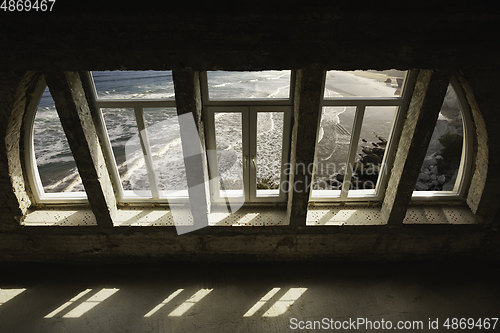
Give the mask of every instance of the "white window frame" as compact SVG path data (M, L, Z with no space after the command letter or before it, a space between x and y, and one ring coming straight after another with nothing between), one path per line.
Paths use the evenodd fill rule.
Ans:
M293 95L295 83L295 72L291 70L289 98L278 98L260 99L252 98L213 100L209 98L209 92L207 72L201 72L200 79L204 104L203 108L205 123L206 140L208 155L210 182L210 190L212 201L216 203L224 202L224 198L233 197L240 197L241 190L219 190L217 156L212 152L216 151L214 114L218 112L238 112L242 114L243 186L244 203L286 202L288 189L280 187L286 183L287 177L285 170L290 155L291 123L293 108ZM283 112L283 132L281 169L279 195L274 194L275 190L263 195L257 195L256 182L256 167L255 162L256 150L257 116L258 112Z
M286 179L285 169L288 162L290 139L290 134L291 114L292 110L290 106L260 106L215 106L207 107L206 118L206 124L207 128L212 129L207 132L207 146L209 163L211 196L214 202L223 202L225 197L241 197L240 193L244 195L245 202L285 202L287 189L281 188L281 184L285 184ZM242 168L243 192L240 190L220 190L218 180L218 167L216 150L215 113L229 113L231 112L241 114L242 124ZM283 120L282 147L280 178L280 187L278 190L257 190L256 176L257 168L256 163L257 151L257 115L262 112L283 112Z
M25 168L28 180L30 184L31 192L36 203L41 204L71 204L88 203L87 195L86 192L71 192L47 193L44 191L36 160L34 142L34 126L36 113L42 96L47 86L46 81L42 78L36 88L32 99L27 109L25 124L24 139L25 152L24 156L25 164Z
M359 97L349 98L343 97L322 99L321 108L326 107L345 107L352 106L356 107L355 117L352 130L345 176L343 181L342 190L311 190L310 202L318 203L337 202L380 201L383 199L384 192L388 179L387 175L393 162L393 158L402 128L413 89L409 84L414 81L415 73L412 71L407 71L403 84L400 97ZM365 190L349 190L350 186L350 181L357 152L363 119L366 107L372 106L395 106L397 108L389 136L387 139L387 145L379 175L375 189Z
M157 176L154 170L151 150L145 124L144 113L144 108L176 108L176 100L164 99L102 99L97 97L97 92L91 72L87 72L87 81L89 84L88 90L90 94L89 99L97 131L102 143L105 156L112 163L108 163L110 175L114 186L118 203L153 203L184 204L189 202L188 190L172 191L160 191L158 188ZM148 179L151 187L151 191L144 191L124 190L122 184L117 165L101 109L103 108L129 108L134 110L134 113L145 164L148 175Z
M462 86L457 77L453 75L450 80L450 83L457 96L458 101L461 109L463 128L463 139L461 160L460 162L459 169L454 187L452 191L413 191L411 200L416 202L423 201L432 201L439 200L443 201L448 200L462 200L466 195L471 178L474 152L474 148L473 144L474 138L474 128L471 110Z
M398 107L388 139L388 143L375 189L346 191L336 190L312 190L310 202L382 201L388 178L387 174L392 162L413 89L408 82L414 82L415 71L408 71L405 79L400 97L378 98L342 98L322 99L321 107L334 106L356 106L356 112L348 157L348 174L345 178L347 184L354 162L365 108L369 106L394 106ZM124 100L98 99L91 72L87 72L84 83L89 94L89 103L108 164L110 174L119 203L155 203L184 204L189 201L187 190L164 193L152 188L151 197L140 196L132 191L124 191L102 113L101 108L133 108L139 131L145 128L143 108L176 107L175 100ZM250 120L259 112L284 112L283 154L281 177L281 185L285 181L284 168L289 158L291 124L294 96L295 75L291 70L289 98L263 99L209 100L207 73L202 71L200 78L202 92L204 123L208 149L215 149L213 116L213 112L227 112L231 110L249 115L243 118L242 130L254 132L256 128L256 120ZM413 191L412 201L462 200L466 194L471 177L474 153L474 129L471 111L462 87L457 77L452 76L450 82L457 95L461 107L464 127L464 137L461 160L455 188L451 191ZM43 187L36 162L33 137L35 116L41 98L46 87L46 82L42 79L36 89L27 111L24 136L26 172L35 202L41 204L59 204L88 203L86 192L45 193ZM255 167L250 165L246 169L246 187L248 202L281 202L286 200L285 189L280 189L280 196L255 197L256 186L249 176L250 171L255 174ZM156 184L156 176L152 167L151 153L147 136L140 135L148 176L151 184ZM256 142L244 149L248 164L251 160L251 153L255 151ZM216 170L211 167L211 194L218 193L218 184L212 184ZM215 202L223 200L220 196L211 195ZM216 161L209 161L210 165L217 165ZM228 191L224 195L232 195Z

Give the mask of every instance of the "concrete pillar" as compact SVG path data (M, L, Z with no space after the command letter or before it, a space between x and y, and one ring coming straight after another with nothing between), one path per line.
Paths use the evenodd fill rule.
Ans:
M201 89L199 72L195 72L190 69L175 69L173 75L177 111L179 122L182 146L186 171L191 212L193 216L194 224L192 230L198 229L208 225L208 214L210 210L209 183L208 169L206 163L206 151L204 133L204 128L202 120L202 106Z
M113 221L116 211L116 200L104 157L96 131L81 79L78 72L49 72L44 74L51 94L54 100L59 117L88 197L90 205L99 226L108 228L113 226Z
M289 220L289 224L293 226L305 226L308 205L313 178L314 169L310 167L314 164L316 151L317 135L321 114L321 102L323 95L325 75L325 70L308 68L297 71L296 78L294 98L294 115L292 131L290 162L290 188L288 192L288 197L287 216Z
M388 182L381 211L382 219L387 221L388 225L397 225L402 224L416 182L442 105L451 76L451 72L426 70L420 70L417 77L416 82L400 138L393 165Z
M30 72L0 72L0 79L0 186L1 190L0 197L0 230L12 230L20 227L19 222L32 203L27 191L21 162L24 157L20 145L23 136L22 127L23 117L28 106L31 101L34 90L41 77L40 73Z
M472 114L475 132L475 145L476 151L472 174L472 179L466 199L470 208L480 219L484 225L500 225L500 218L498 214L498 184L500 184L500 174L497 170L500 166L500 145L491 143L500 143L500 120L498 116L498 92L500 88L498 77L500 73L500 69L489 69L484 71L472 70L465 70L459 78L465 92Z

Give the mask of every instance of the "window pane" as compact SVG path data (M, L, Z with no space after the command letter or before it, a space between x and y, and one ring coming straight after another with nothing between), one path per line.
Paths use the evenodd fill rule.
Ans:
M451 85L449 85L425 158L415 188L416 191L453 191L456 182L462 154L463 136L463 122L461 108L456 94Z
M289 98L290 84L290 71L272 71L250 72L236 72L216 71L207 73L208 80L209 98L213 100L244 99L261 99L284 98Z
M324 95L324 99L358 97L400 97L403 83L406 71L389 70L385 71L337 71L333 70L326 73L326 78Z
M387 143L391 130L397 107L391 106L370 106L366 107L360 134L360 139L357 149L357 155L353 169L353 180L351 190L364 190L375 189L378 180L379 172L382 168Z
M147 171L138 135L137 126L133 109L127 108L104 108L101 109L105 122L121 181L124 190L139 191L144 191L141 196L151 196Z
M84 188L68 143L57 113L54 102L47 87L46 88L39 103L35 117L34 124L34 149L36 162L39 174L43 187L45 193L76 192L84 192Z
M284 116L283 112L257 112L257 126L256 169L257 196L261 195L278 194L279 190L281 175L283 131L283 126ZM263 191L261 190L273 190L273 192Z
M163 99L174 99L175 95L171 71L94 71L92 74L97 93L97 99Z
M313 187L312 190L339 190L342 183L348 157L351 135L356 107L323 107L320 125L316 155L316 163ZM307 171L308 166L296 165L296 173L301 173Z
M157 178L159 190L173 192L188 189L180 133L180 129L175 108L145 108L144 114L146 122L147 130L153 161L153 165ZM160 197L168 195L166 193L160 193Z
M220 190L237 190L237 195L243 195L243 186L242 139L242 114L238 112L217 112L215 115L215 130L217 157L217 161L219 176L219 186Z

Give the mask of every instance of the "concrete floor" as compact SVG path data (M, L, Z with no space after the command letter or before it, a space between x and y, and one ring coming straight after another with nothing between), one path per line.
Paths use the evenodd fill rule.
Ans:
M446 318L474 318L476 323L479 318L500 317L500 286L497 273L498 263L475 263L426 264L420 263L362 264L307 263L285 264L166 264L159 265L138 265L74 266L31 264L0 264L0 332L38 332L293 332L385 332L454 332L442 326ZM422 323L423 328L405 330L395 328L400 320L408 327ZM319 321L325 329L307 329L307 321ZM495 329L466 329L467 332L499 332L499 322ZM432 323L438 318L438 329L429 329L429 318ZM374 329L369 330L362 320L371 320ZM393 326L393 330L383 330L389 320Z

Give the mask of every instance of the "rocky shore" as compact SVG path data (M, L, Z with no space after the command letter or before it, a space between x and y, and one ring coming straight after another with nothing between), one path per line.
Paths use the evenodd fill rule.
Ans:
M430 154L425 157L414 189L417 191L452 191L457 177L461 154L462 136L455 134L445 134L438 140L442 147L439 152L435 152ZM381 169L381 165L385 152L387 141L385 138L378 136L378 142L371 142L367 145L362 147L362 152L356 162L354 163L351 181L351 190L371 189L375 188ZM333 188L341 189L344 178L344 173L339 173L329 183ZM368 143L366 139L362 139L363 143Z
M387 144L387 140L379 135L378 138L378 142L370 142L371 146L363 146L360 154L358 160L354 163L351 181L351 190L364 189L374 189L378 179L382 162L385 152L385 148ZM332 186L336 186L338 189L342 189L342 183L344 180L344 174L338 173L334 181L330 182ZM362 139L363 143L368 143L367 139Z

